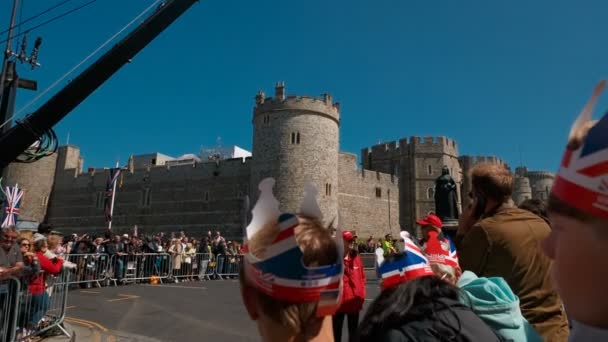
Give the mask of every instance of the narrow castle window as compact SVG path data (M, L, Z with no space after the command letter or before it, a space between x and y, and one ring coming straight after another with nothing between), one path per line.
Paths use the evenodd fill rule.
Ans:
M300 144L300 134L298 131L296 134L296 144Z
M96 202L96 208L99 209L103 208L104 202L104 193L100 191L98 193L97 191Z
M376 193L376 198L381 198L382 192L380 187L376 187L375 191Z
M291 144L295 144L296 139L296 135L295 132L292 132L291 135Z
M331 185L330 183L326 183L325 186L326 192L326 196L331 196L332 188L331 190Z
M151 199L150 188L145 188L142 192L141 203L141 207L148 208L149 208L151 203Z
M264 115L263 119L263 123L265 124L269 124L270 120L270 119L269 115Z
M431 165L428 165L428 174L431 175L432 175L433 172L432 167Z
M207 190L204 194L204 201L207 202L209 201L210 195L209 197L209 193Z
M433 189L432 187L427 189L427 199L434 199L434 187Z

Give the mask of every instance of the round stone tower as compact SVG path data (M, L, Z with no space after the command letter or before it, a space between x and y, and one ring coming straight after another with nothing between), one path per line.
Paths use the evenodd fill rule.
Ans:
M532 191L532 198L539 199L544 201L548 200L550 192L554 182L555 176L553 173L545 171L528 171L528 177L530 180Z
M273 176L276 180L274 191L280 205L280 210L294 212L298 210L303 196L304 183L311 180L318 189L318 202L324 216L325 224L337 219L338 208L339 104L332 102L332 98L328 93L319 98L300 96L285 96L285 84L281 82L276 85L275 96L266 98L263 92L258 92L253 113L253 154L251 170L251 198L253 207L258 195L257 185L264 178Z
M518 174L517 175L517 171L513 179L513 191L512 198L516 205L520 204L527 199L532 198L532 191L529 178Z

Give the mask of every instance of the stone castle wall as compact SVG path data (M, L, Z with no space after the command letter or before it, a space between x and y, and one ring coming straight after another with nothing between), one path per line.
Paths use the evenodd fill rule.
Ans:
M434 180L441 175L441 170L444 165L448 166L452 176L457 183L461 183L462 173L458 161L458 147L454 140L444 137L414 137L401 139L397 142L390 142L376 145L362 150L362 156L363 168L394 174L399 177L400 224L401 228L414 232L416 219L434 211Z
M399 233L399 189L397 177L393 175L357 168L357 155L346 153L339 153L339 188L338 199L340 211L340 224L343 229L353 230L362 238L370 236L380 237L390 232L394 234Z
M137 169L132 173L125 170L120 178L115 200L113 226L116 231L131 231L136 223L141 233L186 230L193 235L206 233L207 230L220 230L229 238L242 238L243 217L247 212L245 206L245 197L249 192L250 161L239 158L218 162L197 163L190 165L167 167L159 166L148 169ZM108 169L99 169L74 176L74 169L63 170L62 183L56 183L48 213L49 222L60 227L63 232L102 230L106 227L104 212L104 193L109 173Z
M18 185L19 188L24 191L20 205L20 213L17 220L27 221L42 222L45 218L49 201L49 197L52 190L57 159L57 153L49 156L32 163L11 163L4 171L2 181L2 187Z

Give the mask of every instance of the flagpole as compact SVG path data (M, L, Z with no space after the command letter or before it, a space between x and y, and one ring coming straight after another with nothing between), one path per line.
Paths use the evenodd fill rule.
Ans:
M112 195L110 209L110 219L108 225L108 229L111 230L112 228L113 213L115 198L116 191L116 187L117 179L113 182L113 186ZM117 161L116 166L117 169L119 166L119 161Z

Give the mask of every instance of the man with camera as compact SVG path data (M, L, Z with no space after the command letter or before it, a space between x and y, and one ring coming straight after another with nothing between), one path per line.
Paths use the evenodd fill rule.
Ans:
M543 219L528 211L517 208L511 200L513 181L513 174L503 166L494 164L479 164L471 170L472 185L471 204L464 211L459 220L459 227L455 240L461 269L471 271L481 277L501 277L505 279L515 294L519 297L522 314L546 341L566 341L569 333L566 316L562 309L561 299L554 289L550 276L551 261L542 252L539 244L550 234L550 227Z

